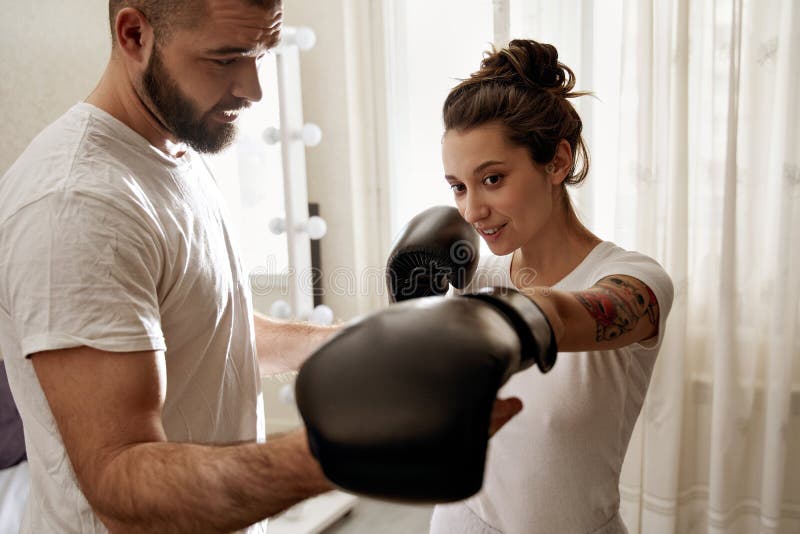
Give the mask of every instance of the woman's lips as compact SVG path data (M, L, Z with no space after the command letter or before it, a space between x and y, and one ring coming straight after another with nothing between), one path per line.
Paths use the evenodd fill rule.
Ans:
M503 232L505 227L506 227L507 223L504 223L503 225L485 228L478 229L479 234L488 242L496 241ZM493 231L493 233L486 233L486 230Z

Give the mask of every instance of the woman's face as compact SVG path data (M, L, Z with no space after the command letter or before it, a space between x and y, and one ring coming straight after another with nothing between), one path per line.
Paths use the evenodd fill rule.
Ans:
M457 207L462 217L476 228L494 255L506 255L521 247L533 239L550 218L553 209L554 181L544 170L543 166L534 163L527 148L507 141L502 124L491 123L464 131L448 130L444 136L442 153L445 177L454 193Z

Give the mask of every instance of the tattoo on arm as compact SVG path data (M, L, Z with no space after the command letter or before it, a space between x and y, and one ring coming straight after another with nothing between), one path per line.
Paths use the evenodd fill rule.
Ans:
M630 281L614 276L610 276L599 281L592 289L574 294L596 322L596 341L610 341L634 329L642 317L647 316L651 325L658 325L658 305L655 296L648 286L638 281Z

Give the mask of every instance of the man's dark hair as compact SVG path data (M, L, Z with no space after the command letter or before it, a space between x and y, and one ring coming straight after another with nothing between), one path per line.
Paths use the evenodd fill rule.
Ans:
M115 28L115 23L118 12L127 7L135 8L143 13L153 28L158 43L164 43L175 28L191 28L196 26L206 13L207 0L109 0L109 20L112 37L112 45L116 47ZM250 4L269 9L281 4L281 0L243 0Z

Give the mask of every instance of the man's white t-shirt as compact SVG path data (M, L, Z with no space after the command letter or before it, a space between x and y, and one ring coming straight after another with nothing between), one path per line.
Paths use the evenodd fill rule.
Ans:
M572 291L587 289L603 278L614 274L629 275L645 283L657 297L660 315L658 337L617 350L571 353L561 352L552 370L544 375L535 367L514 375L500 391L500 398L515 396L522 400L524 408L490 440L483 489L475 496L459 503L436 507L431 526L432 533L578 534L619 534L627 531L619 516L619 475L630 437L647 390L673 297L673 288L670 278L659 264L643 254L627 251L609 242L602 242L595 247L577 267L552 288L557 290ZM514 287L510 277L512 255L482 259L477 272L466 292L490 285Z
M263 414L248 282L240 266L220 192L199 156L190 151L178 159L165 155L124 124L94 106L81 102L42 132L0 180L0 351L5 359L12 391L23 420L31 475L31 488L22 533L52 533L105 532L80 490L50 410L28 356L40 351L86 346L112 352L165 351L167 385L162 420L169 441L219 444L263 439Z

